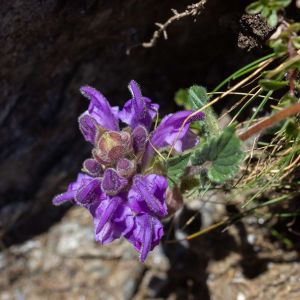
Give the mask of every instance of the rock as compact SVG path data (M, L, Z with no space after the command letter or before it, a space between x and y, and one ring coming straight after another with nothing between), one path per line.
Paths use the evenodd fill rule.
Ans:
M94 242L92 225L89 214L79 207L75 207L68 212L61 222L51 228L49 232L19 245L14 245L0 254L0 272L7 276L0 276L0 299L16 299L15 294L18 290L24 299L78 299L82 297L88 299L132 299L144 270L144 266L139 262L137 253L128 242L121 240L106 246L102 246Z
M241 18L240 22L241 28L238 37L238 46L243 49L247 49L248 51L254 48L261 47L265 47L265 42L271 35L274 29L269 26L266 20L259 15L244 14Z

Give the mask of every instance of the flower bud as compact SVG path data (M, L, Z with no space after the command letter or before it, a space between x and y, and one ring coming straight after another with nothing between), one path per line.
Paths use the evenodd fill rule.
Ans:
M132 150L132 138L128 132L120 132L108 131L102 134L96 146L97 147L93 150L93 154L96 160L103 164L108 165L114 165L119 159L123 158L129 154Z

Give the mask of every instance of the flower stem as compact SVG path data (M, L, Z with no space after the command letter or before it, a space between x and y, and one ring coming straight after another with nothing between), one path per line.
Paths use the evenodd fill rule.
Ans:
M243 133L239 135L239 138L243 141L247 140L248 138L257 133L293 115L299 114L300 110L300 103L297 103L293 105L285 109L284 109L270 117L258 123L251 127Z

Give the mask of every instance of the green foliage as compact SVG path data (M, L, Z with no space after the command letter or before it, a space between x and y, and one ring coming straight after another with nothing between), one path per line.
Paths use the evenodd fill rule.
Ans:
M295 37L292 39L292 43L293 45L296 49L300 49L300 37L298 36L296 37Z
M288 51L287 43L283 43L282 39L278 38L280 39L270 40L269 45L272 49L273 48L275 54L279 57L286 55Z
M175 97L175 103L179 106L183 107L188 110L192 109L191 105L188 100L188 93L187 89L180 89L176 92Z
M189 102L191 105L193 110L197 110L200 109L208 103L209 99L206 89L203 87L198 85L194 85L188 89L188 98ZM219 130L218 121L216 116L212 108L208 107L203 110L204 114L205 112L205 117L204 122L202 121L197 122L200 127L201 128L204 135L205 136L213 136L219 134Z
M239 166L244 156L241 147L241 143L240 139L236 136L234 127L228 127L217 137L213 137L207 141L204 145L195 151L191 159L192 164L197 166L206 164L208 167L208 171L207 175L210 180L217 183L223 183L227 180L231 179L236 174L239 169Z
M285 126L285 132L284 132L287 139L287 140L291 141L295 140L300 137L300 130L298 122L294 119L291 118L287 120Z
M198 85L194 85L188 89L188 100L193 110L197 110L201 108L208 103L209 97L208 97L206 89L203 87Z
M209 102L209 98L206 89L203 87L198 85L194 85L187 89L179 89L175 95L175 100L176 104L183 107L188 110L192 110L196 111L200 109L204 106ZM202 135L207 137L210 136L218 135L220 132L216 115L211 107L206 107L203 111L205 115L204 121L193 122L193 128L199 130L202 134Z
M187 165L189 161L191 154L192 153L184 153L184 154L177 156L171 158L167 160L166 165L167 177L169 182L169 186L171 189L174 185L174 184L178 183L180 179L184 173Z
M196 176L183 176L182 179L180 187L180 191L183 193L189 191L197 190L199 189L200 181Z
M298 34L300 31L300 23L293 23L288 26L275 38L270 40L269 45L274 51L277 56L280 57L284 56L288 54L289 44L297 50L300 48L300 36L299 38Z
M256 14L260 13L262 17L266 18L270 26L274 27L277 25L278 21L278 11L279 11L291 4L292 0L259 0L254 2L247 6L246 11L251 14Z
M267 79L263 79L259 81L259 83L264 89L269 90L276 90L280 89L284 87L287 87L289 83L288 81L283 81Z

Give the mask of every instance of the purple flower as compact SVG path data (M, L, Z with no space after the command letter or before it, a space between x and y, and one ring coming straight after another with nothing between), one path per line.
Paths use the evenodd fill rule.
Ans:
M120 120L127 124L133 129L139 125L143 125L147 130L150 130L153 118L156 116L159 108L159 104L151 103L151 100L142 96L140 89L137 83L132 80L129 84L129 89L132 95L132 99L128 100L125 104L123 110L119 114Z
M93 217L95 230L95 239L100 243L105 244L121 237L126 238L140 254L141 261L145 260L148 254L160 241L163 235L163 226L159 220L167 215L166 194L168 183L165 177L156 173L151 174L145 173L156 153L153 148L160 149L172 146L176 151L181 152L198 144L198 138L189 128L191 121L205 117L201 112L189 121L185 121L192 111L183 111L166 116L155 130L151 132L152 123L158 112L159 105L151 102L149 98L143 97L139 87L135 81L131 81L128 87L133 97L125 103L124 107L120 112L118 107L112 107L103 95L92 87L87 86L81 87L81 92L90 102L87 110L79 118L79 127L85 139L93 145L92 156L84 161L82 171L85 173L79 173L77 180L69 185L67 191L57 196L53 200L54 205L59 205L68 201L88 209ZM119 120L129 126L122 129Z
M128 235L127 233L126 237L130 243L131 242L135 248L140 254L140 258L142 262L144 262L148 254L154 247L158 245L164 233L163 227L160 221L155 217L149 214L145 213L141 213L134 217L134 227L132 231Z
M167 208L165 200L165 194L168 184L166 178L162 176L154 174L144 176L140 175L135 175L133 178L133 183L131 188L128 193L128 204L131 209L136 212L141 213L141 212L146 213L152 212L155 216L163 217L167 215Z
M128 234L133 230L135 224L134 221L134 217L130 208L126 204L126 199L125 195L121 195L113 197L108 197L100 203L93 213L95 229L95 240L103 244L106 244L113 241L115 239L119 238Z

